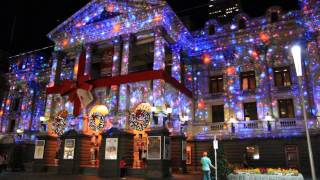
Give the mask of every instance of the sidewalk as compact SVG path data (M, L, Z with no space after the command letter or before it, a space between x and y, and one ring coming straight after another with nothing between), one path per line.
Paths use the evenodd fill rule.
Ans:
M0 175L0 180L107 180L105 179L112 180L121 180L121 178L104 178L95 176L83 175L60 175L49 173L23 173L19 172L15 173L11 172L6 172L1 174ZM195 175L191 174L183 175L174 174L171 178L167 178L166 180L201 180L201 175ZM126 180L143 180L143 178L129 177L128 176Z

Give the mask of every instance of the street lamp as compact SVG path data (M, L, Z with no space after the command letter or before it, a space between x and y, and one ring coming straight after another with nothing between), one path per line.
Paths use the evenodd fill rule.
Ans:
M315 180L316 180L316 176L314 164L313 155L310 137L308 126L307 117L304 99L302 85L302 74L301 47L298 45L294 45L291 49L291 51L293 58L296 71L298 78L299 87L300 91L301 103L303 111L303 114L305 126L307 140L308 150L310 162L312 179Z

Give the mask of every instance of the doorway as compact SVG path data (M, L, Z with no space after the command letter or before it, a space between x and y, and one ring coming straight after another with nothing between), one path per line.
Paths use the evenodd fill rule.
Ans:
M299 169L300 167L299 157L299 153L297 145L287 145L285 146L285 150L286 162L287 168L292 168Z

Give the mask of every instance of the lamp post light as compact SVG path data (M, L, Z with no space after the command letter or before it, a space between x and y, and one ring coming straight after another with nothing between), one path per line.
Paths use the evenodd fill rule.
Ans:
M20 128L16 130L17 136L18 134L19 139L21 139L24 132L24 129Z
M291 51L293 58L296 71L298 79L299 87L300 91L301 103L303 111L304 122L305 126L307 140L308 150L310 162L312 179L315 180L316 180L316 175L315 171L313 155L310 137L309 131L308 127L307 116L304 99L302 85L302 70L301 51L301 47L298 45L294 45L291 49Z

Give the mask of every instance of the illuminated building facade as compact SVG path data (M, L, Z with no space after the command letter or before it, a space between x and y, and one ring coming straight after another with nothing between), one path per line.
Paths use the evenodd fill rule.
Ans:
M215 20L208 21L203 29L193 33L189 32L168 5L162 1L129 1L97 0L91 2L47 35L55 44L55 49L51 56L35 54L21 56L11 61L10 72L10 91L1 108L1 133L18 132L16 140L35 140L35 131L47 136L45 149L41 151L41 142L36 141L37 159L44 150L44 164L48 166L61 167L64 162L74 156L81 156L77 160L79 168L100 168L105 166L101 157L112 159L113 148L108 148L105 137L111 136L108 130L115 128L135 136L130 144L130 153L126 154L131 160L132 169L144 167L141 161L142 153L146 150L150 131L161 127L169 130L171 138L186 136L188 144L178 143L184 153L186 157L181 159L172 153L172 164L179 162L186 164L189 170L197 170L200 165L200 153L211 148L214 135L218 137L230 163L241 165L243 154L247 155L250 166L299 168L303 173L308 173L308 164L305 145L300 96L303 95L307 101L309 125L315 147L319 149L319 121L317 117L320 111L319 76L320 69L318 56L319 50L319 10L316 2L301 2L302 10L283 14L279 7L272 7L267 11L266 16L250 20L245 14L237 15L231 24L221 25ZM290 47L297 42L303 47L304 70L303 92L299 92ZM99 155L108 149L109 153L104 156ZM69 137L76 137L77 141L72 141ZM315 158L319 158L319 153L315 153ZM159 158L168 158L165 154ZM175 148L177 144L171 143Z

